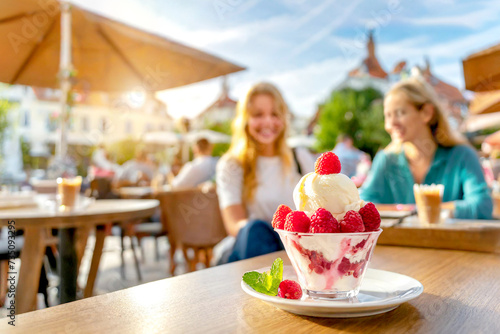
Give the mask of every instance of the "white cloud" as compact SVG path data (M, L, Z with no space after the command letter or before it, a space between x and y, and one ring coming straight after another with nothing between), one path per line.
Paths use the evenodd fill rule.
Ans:
M239 99L253 83L263 80L270 81L279 86L293 111L300 115L313 115L317 104L323 102L330 92L366 54L366 40L350 39L333 36L334 30L350 28L362 30L366 21L368 6L358 5L361 0L352 0L346 3L338 0L325 0L316 6L305 0L281 0L288 5L289 10L266 12L270 16L264 19L255 18L250 23L241 23L242 14L256 8L257 3L265 9L263 0L240 1L227 18L213 24L205 22L203 17L193 13L193 19L203 23L194 28L192 22L170 17L163 12L157 12L137 0L72 0L88 8L93 8L102 14L173 39L196 48L204 49L249 67L247 71L229 76L232 98ZM492 22L499 16L500 3L494 1L477 5L474 10L466 11L473 5L458 3L448 0L437 0L452 9L456 15L403 18L396 16L379 30L381 34L386 34L397 41L387 42L377 42L377 55L386 71L390 71L397 61L406 60L410 66L423 63L423 57L429 55L434 73L443 80L462 87L463 77L460 60L469 54L499 42L500 25L493 26ZM220 78L158 93L159 97L167 102L169 112L176 117L183 115L194 117L214 101L220 93ZM403 36L397 32L396 20L406 23L421 26L467 27L479 32L468 35L459 34L455 37L440 38L439 33L433 36L427 34ZM331 49L331 54L340 56L312 63L309 53L303 52L317 46ZM411 6L436 14L436 1L425 0L424 4L416 3ZM296 40L308 34L302 43L294 44ZM296 63L307 64L300 67L294 67ZM343 15L331 16L332 12ZM210 15L217 15L214 10Z
M247 90L254 84L260 81L267 81L275 84L282 92L292 112L302 116L311 116L316 110L318 104L324 102L333 88L345 78L346 74L344 59L340 57L336 57L302 67L274 73L257 73L250 71L243 75L229 77L230 96L237 100L243 97ZM200 83L159 92L158 97L167 103L168 111L174 118L183 115L191 118L196 116L212 103L220 95L221 79L213 79Z
M283 94L292 112L298 115L305 116L311 116L316 110L317 105L325 100L333 88L345 78L346 72L344 60L340 57L336 57L319 62L309 64L305 66L280 72L272 73L268 75L264 74L256 75L249 79L235 84L233 91L235 97L240 98L245 94L252 84L262 80L271 82L277 85Z
M309 38L301 44L292 50L290 57L295 57L297 56L321 40L328 36L334 31L338 28L346 21L347 21L354 10L361 1L362 0L357 0L351 2L349 6L347 6L341 16L333 20L327 25Z
M476 7L478 10L470 11L466 7L462 6L462 9L456 12L460 12L456 15L436 16L408 17L395 16L395 20L407 24L419 26L453 26L464 27L474 29L485 25L491 22L498 22L498 18L500 11L500 3L497 1L493 1ZM457 10L457 6L454 4L445 3L456 10Z
M194 84L162 91L157 93L156 96L167 104L167 110L170 115L175 118L179 118L183 116L188 118L192 118L200 113L216 100L220 93L221 82L221 78L217 78Z

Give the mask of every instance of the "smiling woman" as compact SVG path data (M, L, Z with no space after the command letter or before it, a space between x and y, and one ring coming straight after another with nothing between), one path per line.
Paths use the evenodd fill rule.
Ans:
M276 87L268 83L260 83L253 86L238 106L237 116L233 122L233 134L231 146L227 154L222 157L217 167L217 192L224 222L228 235L237 238L229 260L234 261L268 253L282 249L282 245L277 234L273 230L270 223L277 207L281 204L293 206L292 192L302 174L314 170L314 159L305 148L294 152L286 145L289 111L283 97Z
M397 83L386 95L384 105L385 129L390 134L392 141L384 151L378 153L374 160L371 172L361 190L360 196L363 200L384 204L408 204L415 203L413 184L444 184L443 202L445 208L452 209L455 217L465 219L490 219L492 212L492 202L477 155L461 136L452 131L433 90L426 82L416 77Z

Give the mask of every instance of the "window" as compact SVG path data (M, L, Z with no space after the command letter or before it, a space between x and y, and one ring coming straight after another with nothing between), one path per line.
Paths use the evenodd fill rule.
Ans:
M30 127L30 112L29 110L25 110L23 113L23 118L22 125L25 127Z
M106 133L109 132L111 125L108 120L104 117L102 117L100 121L100 124L99 129L102 133Z
M49 111L47 114L46 125L47 131L51 132L55 132L58 126L59 122L59 117L58 113Z

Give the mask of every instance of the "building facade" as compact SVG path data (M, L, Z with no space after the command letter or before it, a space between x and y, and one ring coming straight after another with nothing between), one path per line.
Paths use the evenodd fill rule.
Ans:
M152 131L173 131L175 127L173 119L168 115L166 105L154 97L149 97L129 95L112 95L104 93L92 93L90 94L75 94L75 100L70 113L67 136L69 146L96 146L102 143L107 144L127 138L141 139L144 133ZM53 146L59 139L60 134L59 130L61 106L60 102L60 90L35 88L24 86L11 86L3 85L0 89L0 99L5 99L14 105L9 112L9 127L6 132L7 136L4 141L4 153L4 167L10 170L7 166L17 166L13 169L19 170L19 163L12 162L14 158L18 161L19 150L15 149L11 155L12 148L17 146L21 139L29 144L30 150L29 154L34 157L48 157L52 154Z

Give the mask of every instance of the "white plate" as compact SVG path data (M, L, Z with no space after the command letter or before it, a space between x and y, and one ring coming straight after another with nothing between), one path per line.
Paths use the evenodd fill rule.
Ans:
M244 291L250 295L258 298L283 310L296 314L317 317L342 318L360 317L379 314L393 310L401 304L417 297L423 292L423 286L419 281L407 276L387 271L371 269L367 268L359 294L355 298L333 301L312 299L304 293L302 299L298 300L285 299L275 296L269 296L258 292L242 281L241 285ZM290 279L298 281L294 270L292 266L284 266L283 275L283 279ZM257 270L259 272L268 271L270 267Z

